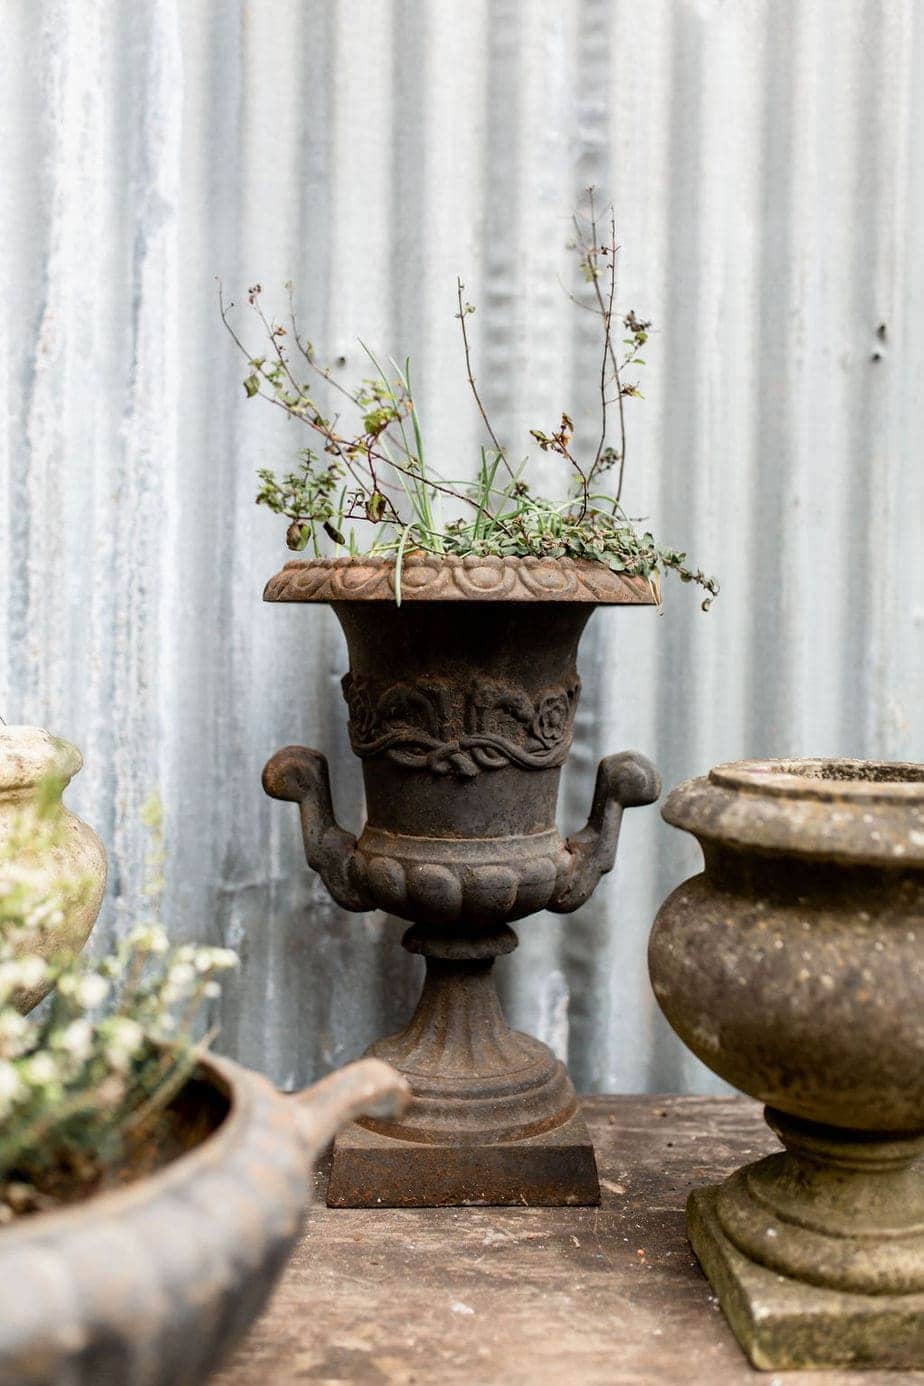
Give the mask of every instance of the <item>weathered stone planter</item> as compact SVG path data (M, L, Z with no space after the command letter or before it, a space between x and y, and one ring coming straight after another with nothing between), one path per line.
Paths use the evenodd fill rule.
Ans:
M9 1386L198 1386L227 1356L262 1309L298 1235L311 1186L310 1177L315 1158L344 1121L363 1112L396 1113L407 1100L406 1084L382 1063L368 1059L335 1073L304 1093L286 1099L264 1079L228 1061L208 1057L184 1096L190 1149L153 1174L60 1211L33 1215L0 1231L0 1281L4 1305L0 1318L0 1385Z
M517 946L510 922L544 908L565 913L582 905L614 862L622 808L656 799L659 779L648 762L632 752L601 761L588 826L565 842L554 823L560 770L568 756L579 689L575 655L582 630L597 604L650 604L649 586L591 563L529 559L410 559L403 566L401 607L395 604L395 564L384 559L291 562L266 586L266 601L330 602L347 636L351 668L344 681L352 749L362 759L369 819L358 840L333 819L326 761L315 751L292 746L274 755L263 776L267 793L300 803L306 856L341 906L357 911L379 908L413 922L403 946L427 958L426 980L418 1008L404 1031L370 1048L408 1076L417 1100L402 1122L366 1121L343 1132L335 1147L328 1201L348 1206L474 1203L558 1204L598 1202L599 1190L591 1145L564 1067L543 1043L505 1026L490 973L495 957Z
M61 828L60 840L50 847L31 852L29 859L18 864L34 883L37 893L52 889L57 881L80 881L83 887L58 928L47 929L23 946L25 951L48 957L81 951L98 916L105 890L107 869L105 849L93 829L62 805L53 809ZM52 775L60 782L62 790L83 765L82 756L75 746L37 727L0 725L0 842L36 817L42 786ZM27 1012L47 993L47 985L16 995L16 1005Z
M766 1118L786 1150L738 1171L721 1187L694 1191L687 1209L690 1238L738 1337L756 1366L771 1368L849 1364L924 1368L924 1068L924 766L847 761L804 760L729 764L674 789L662 811L667 821L696 835L703 848L706 870L677 889L660 908L650 943L650 972L658 1001L677 1033L704 1062L729 1082L767 1104Z

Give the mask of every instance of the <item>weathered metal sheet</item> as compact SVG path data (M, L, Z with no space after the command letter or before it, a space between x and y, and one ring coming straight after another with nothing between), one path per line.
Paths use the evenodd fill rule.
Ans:
M580 421L594 407L592 321L571 307L557 280L568 275L568 210L590 182L614 200L624 256L620 297L653 319L645 402L633 410L627 501L724 583L707 617L690 590L666 583L667 608L601 611L583 651L587 690L562 799L562 829L578 826L599 757L632 744L654 759L668 784L740 756L819 754L924 759L924 472L918 456L924 371L924 170L919 153L924 87L924 18L912 0L648 0L492 0L446 5L417 0L281 0L273 5L205 0L7 0L0 57L0 306L0 710L10 719L43 723L82 746L87 763L70 799L110 845L112 906L99 927L112 933L141 906L142 801L158 789L167 814L167 920L174 934L226 941L244 951L242 978L222 1006L220 1047L293 1086L359 1052L374 1035L405 1020L414 995L395 923L341 913L303 868L294 817L261 794L260 767L285 740L320 746L332 760L341 821L361 821L361 780L348 746L337 682L345 664L341 638L329 611L261 605L262 586L285 556L277 523L252 507L253 465L287 457L294 431L246 399L216 312L214 275L236 294L258 277L269 295L293 278L312 337L354 377L364 371L354 334L414 359L431 453L461 472L477 444L452 313L456 273L477 305L477 365L497 424L511 441L564 405ZM510 1019L553 1044L585 1089L708 1088L712 1082L659 1021L645 978L645 940L658 901L696 866L697 853L649 812L626 824L620 869L573 920L536 919L502 970Z

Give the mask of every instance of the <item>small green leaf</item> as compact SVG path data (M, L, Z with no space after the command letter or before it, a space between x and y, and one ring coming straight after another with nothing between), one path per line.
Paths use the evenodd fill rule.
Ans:
M250 398L258 394L260 389L260 382L259 378L256 374L252 374L243 381L243 383L247 398Z

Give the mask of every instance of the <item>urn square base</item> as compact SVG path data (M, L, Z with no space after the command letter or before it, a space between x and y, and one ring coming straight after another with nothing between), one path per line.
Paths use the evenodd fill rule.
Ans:
M595 1206L601 1201L594 1151L584 1119L578 1112L568 1122L554 1130L512 1142L493 1144L453 1145L410 1142L381 1135L354 1122L335 1138L327 1194L328 1207L547 1206Z
M724 1234L715 1211L717 1187L693 1190L687 1204L687 1230L690 1242L737 1339L755 1367L766 1370L853 1367L911 1370L924 1368L924 1295L865 1295L828 1289L785 1277L747 1258Z

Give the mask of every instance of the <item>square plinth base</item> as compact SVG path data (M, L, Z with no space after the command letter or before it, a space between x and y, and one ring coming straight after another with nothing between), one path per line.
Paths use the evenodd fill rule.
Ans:
M716 1187L694 1190L687 1203L687 1231L695 1253L738 1340L754 1366L766 1370L841 1367L873 1367L911 1370L924 1368L924 1294L899 1296L854 1294L821 1288L779 1274L750 1260L733 1245L722 1230L715 1212Z
M583 1117L577 1113L569 1122L554 1131L505 1144L435 1145L392 1139L353 1123L341 1132L334 1143L327 1194L329 1207L428 1207L451 1206L594 1206L601 1200L593 1148Z

